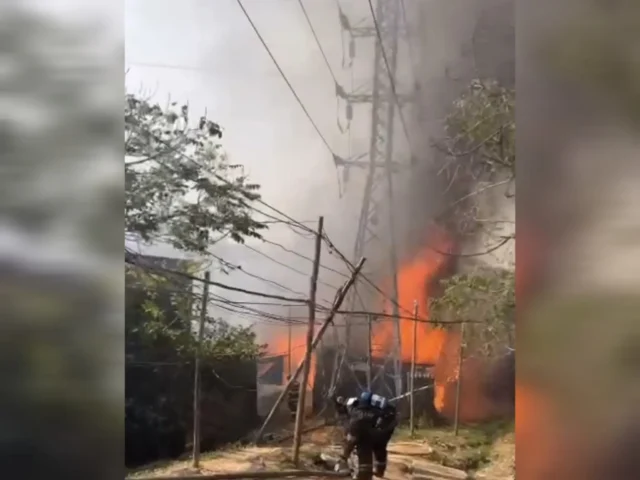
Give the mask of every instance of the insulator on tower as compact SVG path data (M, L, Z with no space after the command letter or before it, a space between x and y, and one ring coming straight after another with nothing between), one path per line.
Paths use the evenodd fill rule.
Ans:
M356 52L356 44L354 38L351 38L349 44L349 55L351 60L353 60L355 58Z
M347 103L346 108L346 117L348 121L351 121L353 118L353 106L351 103Z

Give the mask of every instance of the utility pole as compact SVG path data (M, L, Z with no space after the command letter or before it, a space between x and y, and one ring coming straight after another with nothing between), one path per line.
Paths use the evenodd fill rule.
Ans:
M396 99L391 79L395 82L397 65L400 22L400 0L377 0L375 18L378 30L372 18L370 27L348 28L352 38L371 38L375 41L374 70L371 93L364 95L343 95L349 103L370 103L372 107L371 127L368 162L357 160L344 160L339 163L345 170L355 167L367 171L362 203L354 251L354 259L361 258L365 252L365 248L374 236L373 231L378 221L378 213L382 205L389 210L388 225L390 236L390 244L381 246L390 252L388 276L392 281L390 294L395 325L394 332L394 369L396 396L402 393L402 373L397 273L398 267L394 220L394 203L393 174L402 168L402 163L393 160L394 121L396 110L396 101L402 104L407 96ZM382 181L386 184L386 194L382 199L374 196ZM354 308L356 299L354 294L350 300L350 309ZM347 347L349 347L349 328L347 327Z
M318 230L316 236L314 260L310 282L310 291L308 304L309 308L309 314L305 356L303 371L302 387L299 395L294 433L293 450L293 463L297 466L299 459L299 454L305 407L305 403L313 346L315 322L316 298L323 233L323 224L324 220L321 215L318 222Z
M459 349L458 370L458 377L456 387L456 399L455 403L454 426L454 435L457 436L459 432L459 420L460 402L460 398L462 378L462 367L464 352L464 332L465 326L464 322L460 324L460 345Z
M413 339L410 384L410 434L413 438L415 431L415 405L414 401L415 381L416 360L417 346L417 334L418 302L414 300L413 321Z
M288 375L291 375L292 355L292 323L291 308L289 308L288 332L288 367L287 369Z
M368 347L367 354L367 382L368 390L371 391L372 387L372 316L368 314L368 344L367 349Z
M199 322L198 341L196 348L194 380L193 405L193 439L192 462L193 468L199 468L200 454L200 394L201 390L200 379L200 362L202 345L204 337L204 330L207 313L207 308L210 277L210 271L205 271L204 276L202 302Z
M365 262L365 258L361 258L355 267L350 277L337 292L331 310L325 319L317 334L313 340L311 347L315 349L321 340L328 327L332 324L336 314L342 305L349 291L354 284ZM254 442L258 445L268 425L278 409L281 403L290 390L291 386L303 369L305 361L303 360L292 374L288 382L277 398L269 413L265 419L263 424L256 436Z

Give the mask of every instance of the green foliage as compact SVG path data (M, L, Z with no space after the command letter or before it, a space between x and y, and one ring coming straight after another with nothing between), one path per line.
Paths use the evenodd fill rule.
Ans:
M459 237L475 237L480 230L491 230L492 234L504 229L505 222L493 218L487 209L497 206L494 197L483 197L483 193L504 184L506 198L513 198L512 187L516 174L515 143L515 91L501 86L495 80L477 80L472 81L460 97L452 103L450 112L444 121L444 136L434 145L443 155L439 157L438 174L444 177L441 182L446 186L444 193L450 203L441 215L448 224L448 229ZM505 232L501 231L497 237L502 237Z
M187 106L182 106L179 113L173 111L175 104L166 109L129 93L125 98L125 231L133 237L148 242L160 240L171 245L179 250L207 255L210 246L222 238L228 237L241 244L246 237L261 238L260 231L267 227L252 218L250 204L259 198L259 186L249 182L240 165L229 163L219 142L223 132L217 124L202 117L196 128L191 128Z
M395 436L402 440L425 442L430 447L430 451L425 453L425 459L449 467L469 471L477 470L492 461L493 446L497 440L502 440L514 445L514 422L498 421L484 424L461 426L457 437L449 425L445 429L435 428L431 426L427 427L419 424L412 438L409 430L403 425Z
M126 337L131 361L164 361L191 362L196 354L197 340L195 334L197 313L201 308L201 296L192 291L192 286L180 277L167 274L155 274L136 267L127 267L128 291L126 317ZM205 322L205 331L201 353L203 361L213 361L226 358L255 359L263 352L263 346L256 344L256 336L250 327L234 326L221 319L206 317Z
M126 429L129 447L126 461L132 464L182 454L192 412L194 361L199 348L196 333L199 321L197 313L201 308L201 297L189 280L177 275L167 274L159 275L138 267L128 267L127 275L125 338L126 378ZM231 325L223 320L207 317L205 321L205 334L200 348L202 381L203 429L215 424L217 433L203 431L203 449L206 441L222 441L235 435L247 428L244 421L251 423L253 409L247 398L255 398L256 359L262 351L251 328ZM239 403L225 404L233 396ZM149 452L150 445L156 445L157 451ZM222 437L220 430L227 430ZM189 270L183 264L181 270Z
M444 293L439 297L430 301L430 310L432 319L440 322L446 327L447 322L460 320L476 322L467 324L465 334L465 347L472 352L487 356L501 355L506 347L513 347L515 339L515 275L513 271L501 270L499 271L487 271L471 274L460 274L443 280Z
M126 427L128 448L125 461L136 463L182 453L192 409L194 359L199 352L202 363L203 421L206 425L215 424L218 433L213 435L203 430L203 441L220 441L237 433L236 426L252 421L251 406L247 399L255 398L256 359L262 350L251 328L231 325L221 319L206 317L203 342L199 344L196 334L203 296L190 279L204 266L191 262L140 256L127 252L127 261L134 261L135 266L127 265L126 276L125 346L126 360ZM239 165L229 163L219 143L222 133L219 125L202 117L195 128L191 128L186 105L175 113L174 104L165 109L133 95L125 95L125 235L137 241L168 244L180 251L198 254L202 259L210 256L210 246L226 236L241 244L248 237L260 238L260 231L267 227L252 218L251 203L259 199L258 185L250 183ZM221 406L233 396L239 402ZM221 435L220 430L227 430L228 435Z
M454 157L464 157L468 166L479 167L473 169L489 175L505 171L515 176L515 91L502 87L495 81L474 80L464 94L454 102L452 111L446 119L445 124L448 138L445 145L447 153Z
M242 243L246 237L260 238L260 232L267 226L252 219L251 202L259 199L259 186L249 182L240 165L230 164L219 143L222 133L220 126L202 116L194 129L190 125L188 106L183 106L175 112L175 103L165 108L129 93L125 98L125 232L133 238L147 242L162 241L181 251L208 256L210 246L225 236ZM200 309L200 299L184 276L170 273L174 267L160 264L126 269L129 292L127 318L127 344L131 346L135 361L191 361L195 353L196 341L191 320ZM223 320L208 318L203 354L211 358L229 357L255 358L261 349L255 342L255 336L248 328L228 326ZM193 276L202 265L184 262L177 269Z

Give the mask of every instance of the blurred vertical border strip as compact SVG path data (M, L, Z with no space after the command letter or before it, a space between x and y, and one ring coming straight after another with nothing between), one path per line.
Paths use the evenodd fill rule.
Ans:
M2 170L0 190L0 278L2 403L0 429L3 475L17 478L114 479L124 477L123 360L124 307L123 216L124 191L123 178L123 6L117 2L29 1L4 3L0 8L0 139Z
M535 480L545 478L586 479L634 478L639 470L640 420L637 411L640 388L640 324L637 320L640 285L640 210L640 172L638 134L640 103L640 58L636 50L640 42L640 3L635 1L561 0L519 0L517 7L517 150L520 170L517 201L518 246L517 251L518 302L517 421L517 472L520 479Z

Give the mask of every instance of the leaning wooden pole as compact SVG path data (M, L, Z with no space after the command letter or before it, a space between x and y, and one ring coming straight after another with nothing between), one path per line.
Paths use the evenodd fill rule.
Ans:
M332 323L337 311L339 310L348 292L353 285L365 262L365 258L362 258L356 266L349 279L338 291L331 310L315 337L312 344L312 351L317 346L328 327ZM255 439L256 444L261 440L268 425L283 400L286 396L293 383L297 378L302 370L304 363L304 358L292 374L284 388L280 394L266 418Z
M315 252L310 283L308 326L306 340L306 347L302 377L302 386L298 401L294 431L293 450L293 462L297 467L299 459L301 435L305 410L306 395L312 358L313 341L315 322L316 298L323 233L323 218L321 215L318 222L318 230L316 234Z

